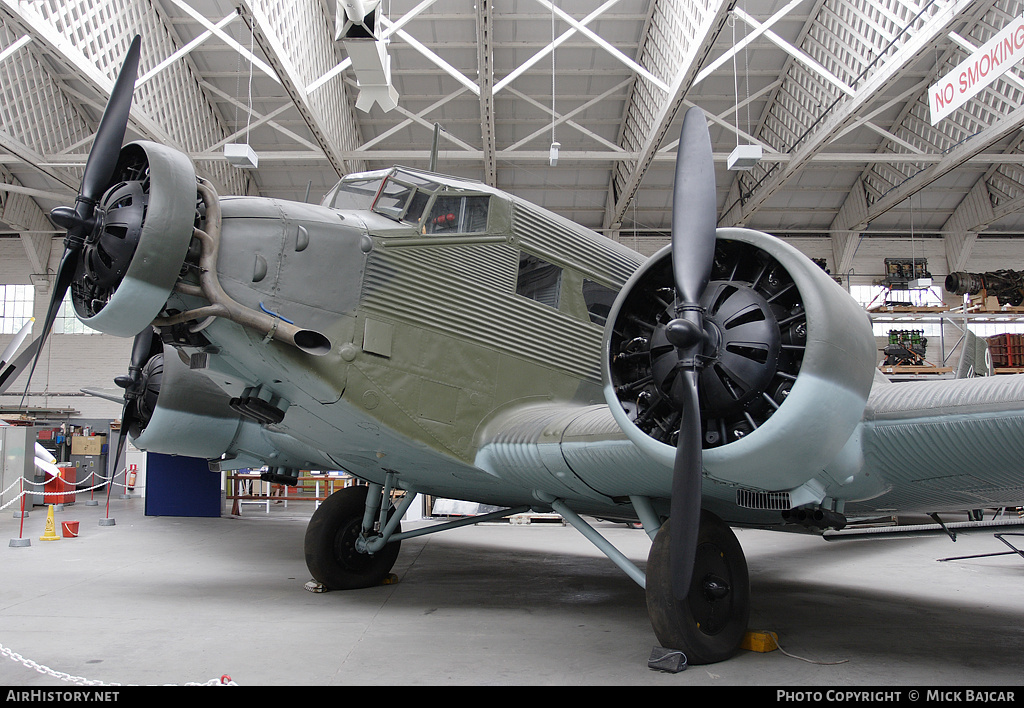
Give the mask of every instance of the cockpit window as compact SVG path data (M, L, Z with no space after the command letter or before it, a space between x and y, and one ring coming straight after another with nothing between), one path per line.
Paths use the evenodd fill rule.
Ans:
M372 210L384 216L419 227L421 234L457 234L486 232L488 223L489 196L448 190L440 183L418 174L399 168L355 174L346 177L324 198L322 205L338 209Z
M373 210L384 215L399 219L403 216L410 198L414 192L414 188L393 178L389 178L385 183L383 188L373 205Z
M367 178L347 179L339 183L333 192L328 194L324 201L324 206L329 206L336 209L357 210L367 210L371 207L383 180L380 176Z
M457 195L439 194L436 199L424 224L424 233L429 234L454 233L481 233L487 230L489 196L481 195Z

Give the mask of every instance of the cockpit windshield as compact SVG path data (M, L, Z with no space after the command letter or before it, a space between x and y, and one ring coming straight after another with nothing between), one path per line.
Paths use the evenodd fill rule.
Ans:
M321 205L337 209L352 210L370 210L385 178L390 170L354 174L348 175L329 192L325 196Z
M370 210L387 217L415 226L424 235L444 233L481 233L487 231L489 195L468 194L462 190L455 190L426 176L400 168L353 174L347 176L325 196L322 205L337 209Z

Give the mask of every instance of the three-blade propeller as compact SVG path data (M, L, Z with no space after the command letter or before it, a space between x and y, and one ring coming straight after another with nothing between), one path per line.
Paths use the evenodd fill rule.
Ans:
M141 37L136 35L131 44L101 119L87 160L79 193L74 207L57 207L50 212L50 220L56 225L66 230L65 249L58 266L47 312L39 337L33 343L35 354L25 387L26 395L44 342L53 325L60 307L78 269L79 256L87 239L96 227L98 203L113 178L127 126L139 62Z
M699 406L698 387L705 336L704 310L699 302L709 282L714 258L717 218L713 156L705 116L699 108L693 107L685 113L677 157L673 202L671 254L676 292L676 316L666 327L666 336L677 349L679 362L671 393L674 401L681 405L681 418L673 474L670 514L670 549L673 594L681 600L688 594L696 553L701 511L702 451L702 430Z

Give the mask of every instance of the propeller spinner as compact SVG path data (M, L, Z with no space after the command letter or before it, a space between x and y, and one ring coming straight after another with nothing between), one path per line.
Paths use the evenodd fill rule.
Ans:
M681 600L688 594L696 552L701 510L702 448L698 388L705 338L704 309L699 301L709 282L714 258L717 222L714 169L711 145L705 117L699 108L693 107L685 114L678 148L673 201L671 252L676 292L675 318L667 324L665 336L677 348L679 361L672 381L670 395L681 407L680 427L674 464L670 513L672 521L670 527L671 569L673 593Z

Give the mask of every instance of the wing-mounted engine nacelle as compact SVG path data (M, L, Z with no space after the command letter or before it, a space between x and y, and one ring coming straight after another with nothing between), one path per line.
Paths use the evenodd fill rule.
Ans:
M780 239L748 229L719 229L711 281L700 302L706 313L699 386L705 471L719 481L762 490L791 490L813 478L835 458L860 422L874 375L876 353L870 323L863 309L817 265ZM633 442L671 469L675 455L681 408L673 391L681 356L666 336L666 325L676 317L670 248L665 248L648 260L627 282L611 309L605 333L604 384L607 401L617 422Z
M93 330L128 338L144 330L161 311L173 289L188 251L197 215L197 181L192 162L182 153L154 142L138 141L122 147L112 183L98 204L95 228L86 239L71 287L72 301L80 319Z
M129 432L136 447L147 451L214 460L227 452L237 434L242 418L230 405L230 398L203 374L192 370L175 349L158 345L140 372L139 395L130 405L136 405L134 415L125 415L133 421Z

